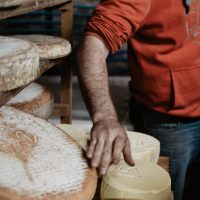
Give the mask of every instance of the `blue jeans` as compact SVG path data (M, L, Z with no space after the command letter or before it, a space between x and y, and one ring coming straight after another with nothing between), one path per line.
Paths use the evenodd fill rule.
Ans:
M200 118L190 119L174 117L162 114L151 110L145 107L140 105L133 108L130 103L130 119L133 123L136 131L145 133L150 135L156 138L160 141L161 145L161 155L166 156L170 158L169 170L172 181L172 189L174 192L174 200L197 200L191 196L197 195L197 198L200 194L200 171L200 161L199 157L200 149Z

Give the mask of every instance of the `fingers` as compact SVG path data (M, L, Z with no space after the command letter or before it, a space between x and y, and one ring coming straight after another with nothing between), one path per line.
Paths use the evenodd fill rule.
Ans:
M134 166L134 163L131 153L130 141L129 143L129 140L124 148L123 152L124 158L128 165L129 164L130 166Z
M113 155L113 163L116 164L120 161L122 150L123 152L124 146L124 140L119 137L117 137L114 142Z
M96 145L94 149L94 151L92 156L91 165L93 168L97 168L99 165L101 161L102 154L104 149L104 146L105 142L103 138L99 138Z
M91 159L93 155L95 147L97 143L97 140L96 139L92 139L92 141L91 141L87 151L87 157Z
M112 121L114 120L109 121L105 120L95 124L94 125L91 132L92 139L88 149L87 152L87 157L92 160L91 161L91 167L95 168L99 168L98 169L100 175L105 175L107 172L109 167L112 163L116 164L120 161L121 157L121 153L123 152L124 158L128 165L134 166L134 162L132 158L131 153L130 143L128 139L125 131L121 127L117 121Z
M107 141L104 147L104 150L102 156L100 168L99 171L100 169L100 175L102 175L102 176L106 174L110 165L112 161L112 145L113 141Z

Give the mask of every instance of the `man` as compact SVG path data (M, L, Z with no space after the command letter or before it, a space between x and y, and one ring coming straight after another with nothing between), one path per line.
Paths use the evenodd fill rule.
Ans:
M130 165L134 165L130 150L130 145L125 132L118 122L116 113L109 93L108 78L106 66L106 59L109 53L114 53L128 40L128 51L130 70L132 80L130 86L132 97L130 105L131 118L135 126L136 130L152 135L160 140L161 144L161 155L170 156L170 173L172 180L172 188L174 192L175 200L179 200L183 199L183 192L186 172L190 163L197 158L200 150L200 58L200 18L199 13L200 5L200 1L196 0L190 5L191 1L173 0L102 0L96 9L92 17L88 23L85 36L78 53L78 65L79 77L83 93L94 124L91 133L92 139L87 154L88 158L90 158L92 167L98 168L101 175L105 174L110 164L118 162L122 151L126 162Z

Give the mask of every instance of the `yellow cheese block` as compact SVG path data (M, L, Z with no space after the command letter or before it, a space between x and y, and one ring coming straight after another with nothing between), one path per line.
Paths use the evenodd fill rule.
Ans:
M171 182L169 174L159 166L151 162L136 160L136 165L133 167L128 166L123 160L118 165L114 166L114 165L110 167L108 174L103 178L101 189L101 200L170 200L171 196Z

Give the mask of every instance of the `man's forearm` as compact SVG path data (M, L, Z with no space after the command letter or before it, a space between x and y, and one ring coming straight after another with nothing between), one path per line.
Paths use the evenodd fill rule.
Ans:
M106 63L106 59L108 55L108 50L105 46L100 40L95 37L91 36L85 36L85 37L78 51L78 70L80 85L88 108L93 121L94 122L107 119L118 119L110 96L109 89L107 69Z

